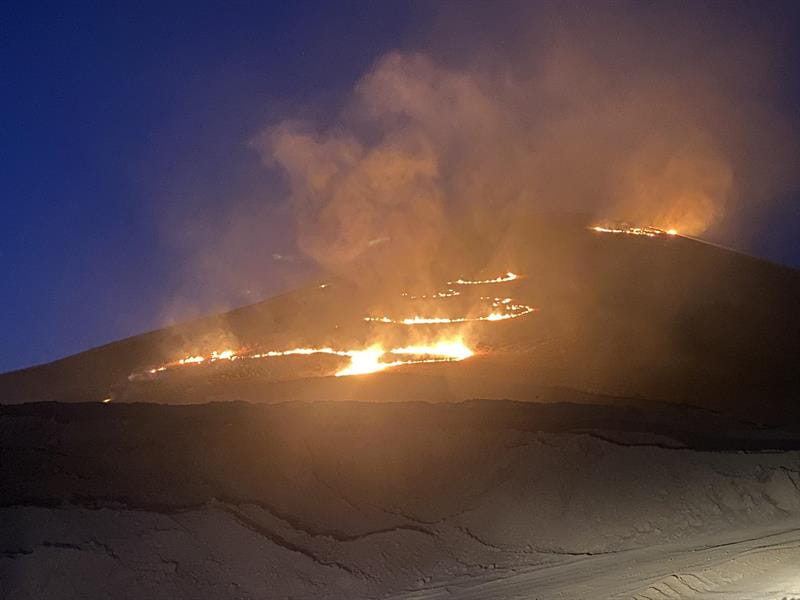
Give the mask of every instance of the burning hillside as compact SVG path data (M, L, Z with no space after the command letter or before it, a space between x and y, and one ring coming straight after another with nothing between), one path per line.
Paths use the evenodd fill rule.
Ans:
M591 230L600 233L622 234L629 235L650 237L663 236L665 235L672 236L678 235L678 231L673 228L665 230L650 226L630 226L626 224L614 225L597 225L590 227Z
M471 356L475 353L459 338L433 342L429 344L386 349L378 344L359 350L338 350L328 347L298 348L277 351L273 350L258 352L227 350L220 352L215 351L208 355L189 356L142 372L133 373L128 377L132 381L142 380L183 366L215 364L219 361L235 361L264 359L293 356L330 355L349 359L349 364L336 372L336 376L358 375L377 372L389 368L403 365L438 362L459 361Z
M13 12L10 95L6 120L11 122L6 249L10 365L46 356L147 323L172 325L0 377L0 600L289 600L513 600L800 599L800 273L702 240L778 253L792 241L783 220L797 189L793 13L774 2L511 2L251 3L183 9L159 2L158 10L85 7Z
M387 346L383 340L374 341L359 348L337 348L330 346L300 347L285 349L230 349L214 350L208 353L190 355L141 371L137 371L129 375L129 381L143 381L184 367L209 365L227 362L263 360L291 356L304 356L327 355L346 359L347 363L334 372L336 376L360 375L382 371L394 367L409 365L461 361L474 355L475 351L469 347L461 333L433 332L428 334L414 335L415 342L400 346ZM365 316L363 321L404 325L446 325L488 321L498 321L516 318L535 312L533 307L519 303L508 297L479 296L478 303L488 307L491 312L452 316L409 316L395 318ZM469 280L460 278L454 281L447 282L447 286L491 286L519 280L519 275L508 272L493 278ZM462 296L461 292L449 289L416 296L402 291L400 296L408 301L437 300ZM322 284L319 289L327 289L329 284Z
M784 400L800 388L787 366L798 339L791 306L776 310L792 298L798 285L796 273L660 230L651 236L597 231L603 223L583 217L556 219L550 216L517 221L499 246L494 238L467 237L430 268L430 276L384 286L375 278L364 284L334 277L259 304L116 343L51 364L0 377L3 401L16 402L33 399L184 402L201 402L208 397L270 402L296 398L372 398L371 386L391 386L382 396L400 398L409 391L400 382L413 381L414 399L457 400L473 397L527 399L551 397L544 390L570 388L614 395L682 402L715 408L734 405L741 414L753 415L752 394L770 390L766 403L775 406L774 418L786 419ZM371 372L374 377L347 377Z
M509 297L481 296L477 299L482 310L466 315L447 315L443 314L429 315L420 315L392 317L386 316L370 316L364 317L364 321L405 325L422 325L453 324L486 321L499 321L517 318L535 312L535 308L518 302ZM509 272L494 278L479 280L472 280L460 279L448 282L448 286L488 286L515 281L519 279L519 274ZM448 287L447 289L417 296L403 292L400 296L413 300L437 300L462 296L461 292Z
M404 345L389 345L378 332L371 335L376 338L357 347L345 347L334 345L304 346L283 349L269 348L229 348L212 350L206 353L189 355L146 369L133 372L127 377L131 381L146 381L162 374L173 372L181 367L209 365L270 359L293 356L313 356L326 355L342 359L343 364L332 373L336 376L362 375L406 365L461 361L475 355L475 350L465 338L465 334L457 329L443 332L433 331L415 335L413 344L407 341ZM407 301L406 314L362 316L363 322L404 326L441 326L504 321L524 317L539 309L509 296L487 295L475 295L475 291L487 290L524 279L516 272L507 271L494 277L480 278L459 278L448 281L440 289L423 293L400 292L398 296ZM678 235L675 229L664 230L654 227L623 224L607 224L588 227L592 232L650 237ZM330 283L319 284L319 289L329 289ZM419 304L431 311L427 314L418 309Z
M799 353L794 305L800 293L797 273L677 235L599 232L582 221L531 220L501 248L476 241L459 263L449 255L439 277L387 288L332 278L256 305L112 344L56 363L0 377L3 399L82 401L2 407L0 426L6 434L0 481L10 493L0 512L9 532L0 551L0 589L11 589L13 598L40 598L43 572L52 587L94 598L111 591L163 589L163 599L237 597L252 600L278 593L297 598L503 598L533 592L544 598L691 596L696 588L728 598L739 588L795 591L797 555L799 386L792 368ZM780 421L781 429L752 424Z

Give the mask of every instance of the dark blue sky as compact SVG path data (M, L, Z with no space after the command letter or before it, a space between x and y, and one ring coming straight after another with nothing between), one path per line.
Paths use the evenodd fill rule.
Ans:
M269 278L269 269L246 291L218 299L201 278L186 280L186 262L194 260L192 243L225 226L227 200L261 202L280 187L247 142L266 124L303 110L323 119L333 114L360 75L382 54L392 49L417 48L431 37L432 12L418 3L378 2L126 3L62 3L6 2L0 10L0 118L2 122L0 188L3 233L0 237L0 372L42 362L163 325L165 318L192 314L192 310L165 310L167 297L197 293L199 311L258 299L280 290L287 281ZM794 197L784 199L739 248L800 267L800 210ZM291 247L291 236L281 226L264 232L263 246L252 248L255 255ZM785 99L796 115L800 93L797 71L785 71ZM782 31L798 12L781 5L774 17ZM458 46L437 40L441 53L459 54ZM797 45L786 50L785 65L800 57ZM164 234L192 223L180 236ZM478 10L476 20L492 14L492 10Z
M322 2L166 3L144 7L144 3L4 3L1 20L2 150L0 181L3 233L0 239L0 333L0 371L44 361L162 325L165 298L180 287L185 294L184 263L192 257L163 232L163 225L199 220L211 227L230 194L245 195L269 183L256 153L246 146L249 138L296 103L312 99L320 109L334 105L379 53L401 44L414 13L405 5L382 1L380 5ZM267 280L255 292L273 293Z

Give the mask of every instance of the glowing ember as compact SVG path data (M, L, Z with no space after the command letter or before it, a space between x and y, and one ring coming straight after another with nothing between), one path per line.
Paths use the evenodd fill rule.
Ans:
M201 356L190 356L185 358L178 361L179 364L196 364L204 362L205 358Z
M431 317L417 316L400 319L394 319L385 316L381 317L364 317L364 321L395 324L410 325L445 324L451 324L484 321L497 321L513 319L533 312L537 309L524 305L507 305L509 310L506 312L500 312L494 311L486 315L471 317L456 317L452 318L444 317Z
M401 296L407 298L411 300L424 299L438 299L458 296L462 293L451 289L447 290L442 292L436 292L431 294L421 295L410 295L407 293L401 293Z
M422 316L418 315L402 318L394 318L386 316L372 316L364 317L365 321L391 324L410 325L455 324L460 323L486 321L498 321L512 319L526 315L535 311L533 307L521 304L513 304L512 298L494 298L483 295L480 299L491 303L492 310L486 314L477 316L462 316L454 317L432 316ZM504 283L516 280L520 276L512 272L508 272L493 279L477 280L459 279L448 283L448 285L482 285ZM447 289L446 291L420 296L411 296L405 293L401 295L411 300L422 299L438 299L461 295L458 291Z
M329 354L331 355L348 356L347 351L335 351L334 349L327 347L320 348L298 348L281 351L268 351L263 353L259 353L245 356L248 358L260 358L275 357L297 355Z
M676 236L679 232L675 229L662 230L654 227L639 227L617 226L593 226L588 229L601 233L623 234L640 236L653 237L664 235Z
M518 275L512 272L508 272L504 275L502 275L493 279L481 280L469 280L459 279L448 283L448 285L479 285L499 283L504 283L518 279Z
M364 321L393 324L414 325L449 324L485 321L499 321L517 318L533 312L537 309L527 305L513 303L513 298L502 298L482 296L481 300L490 303L493 310L484 315L474 316L445 317L435 316L416 316L396 319L387 316L375 317L364 317ZM510 276L519 277L512 273L508 273L502 281L511 281ZM486 280L481 283L498 283L501 277L493 280ZM417 297L407 296L412 300ZM467 284L472 286L474 282Z
M474 355L473 351L469 348L459 339L455 340L439 342L429 346L411 346L393 349L390 353L401 355L415 355L419 356L426 355L434 355L448 358L452 360L462 360Z

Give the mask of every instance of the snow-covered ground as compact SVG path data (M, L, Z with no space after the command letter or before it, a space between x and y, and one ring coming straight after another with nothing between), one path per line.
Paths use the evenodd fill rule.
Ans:
M783 600L800 597L800 521L794 519L779 526L762 526L738 530L732 534L698 535L685 541L593 555L577 555L551 565L523 567L508 572L473 578L453 577L415 592L402 593L392 597L413 600L441 598L466 599L501 598L534 598L540 600L571 598L633 599L638 600L723 598L733 600Z
M152 599L381 598L717 598L780 600L800 594L800 453L786 440L743 452L736 447L742 440L720 440L707 422L709 450L682 437L704 419L693 413L683 422L647 419L647 412L638 413L641 422L610 419L603 408L566 406L486 402L449 405L328 403L260 406L235 403L186 407L78 405L31 405L6 409L0 420L4 444L0 473L3 500L0 516L0 588L5 599L142 598Z

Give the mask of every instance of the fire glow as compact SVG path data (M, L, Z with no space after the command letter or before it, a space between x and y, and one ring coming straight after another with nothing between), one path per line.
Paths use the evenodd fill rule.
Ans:
M637 227L615 226L593 226L588 229L596 232L603 233L620 234L640 236L651 237L664 236L662 235L674 236L678 235L677 229L669 229L665 230L653 227Z
M356 349L339 349L329 346L292 348L283 350L239 350L227 349L206 354L192 354L171 362L129 375L130 380L150 379L167 371L194 366L208 365L220 362L248 361L291 356L329 355L349 359L349 364L335 372L336 377L372 373L403 365L462 361L476 354L460 335L430 336L424 343L386 348L380 342ZM533 307L518 303L509 297L480 296L480 301L489 306L487 314L451 317L437 316L416 316L394 319L384 316L380 317L366 316L364 321L405 325L423 325L456 324L481 321L493 322L517 318L535 311ZM459 279L448 283L445 290L423 295L413 296L406 293L400 294L409 300L440 300L463 295L454 286L477 286L507 283L518 279L519 275L508 272L495 278L480 280Z
M422 325L454 324L485 321L493 322L514 319L534 312L536 309L527 305L516 303L510 298L505 298L481 296L480 300L490 304L490 309L486 314L474 316L461 316L455 317L414 315L410 317L396 318L385 316L371 316L363 317L365 321L409 326ZM508 272L503 275L489 279L477 280L459 279L447 283L451 286L482 286L509 282L519 279L519 275L512 272ZM425 299L442 299L461 295L462 293L449 288L447 290L420 296L411 296L405 293L400 294L410 300Z
M349 364L335 373L336 377L372 373L382 371L388 368L411 364L461 361L474 355L474 351L468 347L460 337L450 339L443 339L430 344L416 345L386 349L380 344L357 350L339 350L329 347L305 347L276 351L254 352L227 350L220 352L214 352L207 356L199 355L189 356L156 368L150 369L145 373L152 376L175 368L207 364L224 361L254 360L279 357L294 356L329 355L349 358ZM141 378L141 374L132 374L131 379Z
M454 324L461 323L485 321L502 321L517 318L526 315L535 311L536 309L527 305L515 304L506 304L500 306L507 307L502 311L494 310L488 314L472 317L433 317L417 316L400 319L394 319L385 316L381 317L364 317L364 321L406 325Z
M436 292L431 294L417 295L410 295L404 292L400 295L411 300L428 299L439 299L460 296L462 293L451 289L448 289L445 291Z
M518 275L512 272L508 272L504 275L502 275L493 279L479 280L471 280L459 279L448 283L448 285L480 285L509 282L518 279Z

